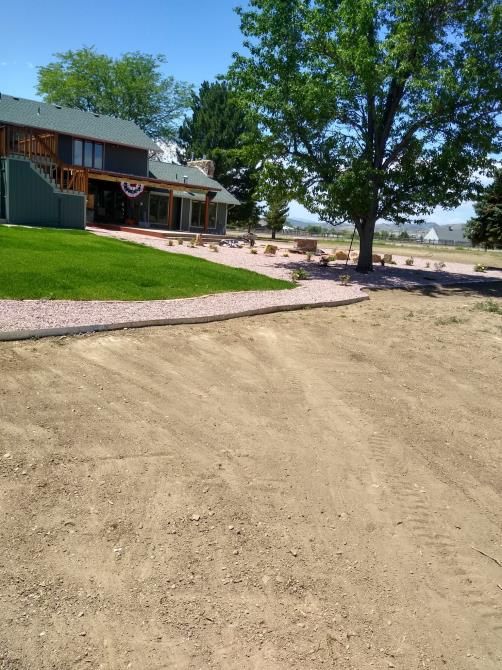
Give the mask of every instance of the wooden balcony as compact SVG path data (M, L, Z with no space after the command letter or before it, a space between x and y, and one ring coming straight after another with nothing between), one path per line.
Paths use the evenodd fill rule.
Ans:
M54 184L61 190L88 193L88 176L87 169L68 165L59 160L57 154L57 134L31 128L5 125L0 127L0 156L20 156L28 159L38 166Z

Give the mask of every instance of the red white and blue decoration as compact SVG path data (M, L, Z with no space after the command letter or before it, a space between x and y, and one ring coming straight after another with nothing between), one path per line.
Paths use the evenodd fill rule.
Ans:
M142 194L144 190L144 185L125 182L120 182L122 191L130 198L136 198Z

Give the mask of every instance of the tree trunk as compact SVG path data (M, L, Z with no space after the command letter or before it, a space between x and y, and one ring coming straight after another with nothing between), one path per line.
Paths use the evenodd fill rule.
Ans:
M359 235L360 244L358 261L356 269L359 272L367 273L368 272L373 271L372 254L373 256L373 242L376 219L367 219L358 224L357 228Z
M272 229L271 234L271 239L274 240L276 239L276 230L274 229Z

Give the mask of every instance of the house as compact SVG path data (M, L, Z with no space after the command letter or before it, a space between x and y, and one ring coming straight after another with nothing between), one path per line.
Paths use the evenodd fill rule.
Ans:
M470 243L464 238L464 231L465 225L463 224L443 225L431 224L430 228L425 232L422 238L423 242L430 244L465 245Z
M85 228L86 224L107 226L107 224L159 228L169 230L225 234L228 209L240 202L214 180L211 161L194 161L185 166L155 160L161 150L134 122L108 116L0 94L0 220L15 224L72 228Z

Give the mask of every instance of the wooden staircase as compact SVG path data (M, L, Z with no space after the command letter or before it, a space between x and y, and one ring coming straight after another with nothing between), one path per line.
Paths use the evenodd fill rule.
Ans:
M0 156L20 156L28 159L33 163L37 170L47 177L53 186L64 192L71 192L88 194L88 169L70 166L59 160L57 153L57 134L31 128L12 126L0 126Z

